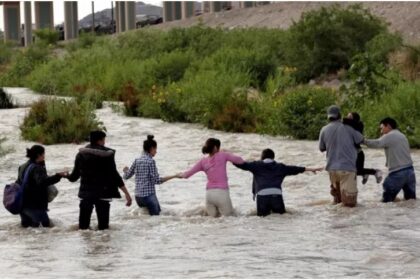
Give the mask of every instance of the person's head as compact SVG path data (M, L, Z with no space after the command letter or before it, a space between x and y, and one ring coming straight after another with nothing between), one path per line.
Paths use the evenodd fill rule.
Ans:
M275 154L273 150L269 149L264 149L262 152L261 156L261 160L270 159L274 160L275 156Z
M151 155L152 157L156 155L157 151L157 143L154 139L154 136L152 135L148 135L146 140L143 143L143 148L144 152L145 152Z
M340 107L339 109L339 107L335 105L331 105L327 110L327 116L329 121L336 121L341 119Z
M45 161L45 149L43 146L37 145L35 145L30 148L31 149L26 149L26 157L27 157L31 160L29 161L37 162L41 162Z
M354 120L356 122L360 122L360 118L361 119L359 114L356 112L350 112L349 114L348 112L347 118L350 119Z
M97 130L99 131L91 131L90 134L90 144L93 145L97 145L104 146L105 144L105 140L106 136L105 132L101 131Z
M202 153L205 154L209 154L211 155L217 153L220 149L221 143L219 139L213 138L208 138L204 146L202 148Z
M393 118L387 117L380 121L380 124L381 134L386 134L390 132L392 130L397 128L397 123Z

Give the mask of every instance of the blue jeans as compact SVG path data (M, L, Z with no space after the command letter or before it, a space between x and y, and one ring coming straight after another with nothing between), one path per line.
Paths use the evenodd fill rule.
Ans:
M146 207L148 210L150 215L159 215L161 211L161 209L156 194L154 194L144 197L135 197L137 203L139 207Z
M388 174L383 184L383 202L390 202L394 201L396 197L401 190L402 189L404 193L404 197L406 200L411 199L416 199L416 181L414 169L413 167L409 167Z
M24 208L20 214L22 227L38 227L41 225L44 227L50 227L50 222L49 217L47 213L47 210L34 209Z

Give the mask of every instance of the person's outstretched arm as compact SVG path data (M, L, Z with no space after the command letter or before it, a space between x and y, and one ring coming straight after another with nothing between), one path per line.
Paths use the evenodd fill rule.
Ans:
M388 137L385 136L387 135L384 135L378 139L365 139L364 142L365 145L370 148L383 148L387 147L389 143L388 142Z
M186 179L190 177L196 173L202 171L203 171L202 162L200 159L192 168L191 168L187 171L183 173L182 173L181 177Z
M79 153L76 157L74 166L73 170L70 175L67 176L67 179L71 182L73 182L77 181L80 177L80 165L79 160L80 162L80 156Z
M233 165L240 169L247 171L253 172L254 169L256 164L255 162L245 162L241 164L235 164Z
M135 173L136 165L136 161L135 159L130 168L126 167L124 167L123 172L123 179L126 180L130 179Z
M228 161L229 161L234 164L243 164L245 162L241 157L228 152L225 152L227 162Z

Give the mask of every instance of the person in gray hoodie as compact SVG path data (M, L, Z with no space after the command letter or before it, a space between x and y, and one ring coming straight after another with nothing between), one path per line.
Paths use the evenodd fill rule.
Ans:
M257 202L257 216L266 216L272 213L277 213L282 214L286 212L282 194L282 183L285 177L291 175L296 175L308 171L317 172L315 171L320 171L324 168L310 168L286 165L282 163L279 163L274 160L275 156L274 152L270 149L262 150L261 161L245 162L242 164L235 164L235 166L243 170L250 171L254 175L252 192Z
M412 158L411 159L409 143L405 135L397 129L397 123L394 119L387 117L380 121L380 127L382 136L378 139L365 139L364 143L371 148L384 148L386 159L386 165L390 171L383 184L383 202L390 202L394 201L399 192L403 190L405 199L416 199L416 181Z

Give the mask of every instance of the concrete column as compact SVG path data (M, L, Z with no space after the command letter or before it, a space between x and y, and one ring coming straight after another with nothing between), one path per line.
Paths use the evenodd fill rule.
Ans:
M182 1L182 19L186 19L194 16L195 14L195 2L191 1Z
M174 9L173 5L173 1L163 1L163 21L166 22L172 21L174 20L173 13Z
M118 29L120 28L119 21L119 12L120 6L118 1L115 1L115 14L114 12L115 18L115 22L116 28L115 32L118 33L122 32Z
M125 21L126 30L131 30L136 28L136 5L135 1L125 1L125 9L126 23Z
M222 11L223 3L225 2L215 1L211 1L210 4L210 13L213 13Z
M4 30L4 40L7 41L15 41L20 42L21 40L21 28L20 23L21 25L20 16L20 2L16 1L17 2L3 2L3 8Z
M174 1L173 4L173 10L174 16L174 20L181 20L182 18L182 2L180 1Z
M66 40L72 39L78 37L78 14L77 1L65 1L64 4L64 30L65 40Z
M118 6L117 10L116 8L117 14L117 19L116 23L117 25L117 29L119 33L126 31L126 21L125 6L126 6L124 1L116 1L116 6Z
M32 35L32 19L31 2L29 1L25 1L24 4L24 38L25 46L27 46L31 45L33 40Z
M245 8L255 7L256 6L256 2L254 1L242 1L241 4L242 2L242 7Z
M45 29L45 28L53 30L54 28L54 22L53 5L53 1L35 1L35 23L36 29Z

